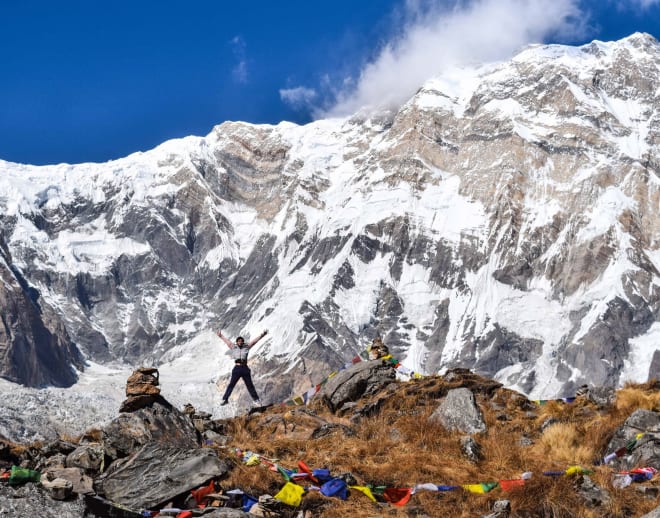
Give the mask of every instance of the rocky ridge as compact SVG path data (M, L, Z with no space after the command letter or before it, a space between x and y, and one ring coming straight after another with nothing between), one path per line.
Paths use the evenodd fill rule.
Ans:
M376 359L343 370L345 391L328 384L307 407L276 406L258 409L235 419L216 420L188 405L181 412L151 389L141 390L145 378L159 376L154 369L139 369L127 381L127 394L154 396L152 401L131 399L133 408L102 427L89 429L79 437L32 445L0 444L0 512L12 516L48 518L176 516L259 516L301 518L340 516L445 516L452 511L486 518L596 516L629 517L657 511L660 490L654 469L660 468L660 442L657 431L660 420L657 382L623 389L604 401L597 391L584 391L572 404L556 401L540 407L522 395L464 369L455 369L444 375L404 382L382 376L385 364ZM299 476L312 468L314 477L328 476L352 487L345 498L318 493L320 481ZM306 490L299 501L279 492L287 483L286 475ZM648 476L619 474L643 467ZM9 478L2 470L13 465ZM367 487L374 499L365 497Z

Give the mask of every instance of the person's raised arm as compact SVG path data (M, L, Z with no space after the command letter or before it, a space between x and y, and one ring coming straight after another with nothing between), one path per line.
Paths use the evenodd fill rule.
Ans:
M230 349L234 348L234 344L226 337L222 334L222 330L218 330L216 334L217 334L217 336L221 338Z
M254 345L261 339L268 334L268 330L264 330L259 336L254 339L248 344L248 348L250 348Z

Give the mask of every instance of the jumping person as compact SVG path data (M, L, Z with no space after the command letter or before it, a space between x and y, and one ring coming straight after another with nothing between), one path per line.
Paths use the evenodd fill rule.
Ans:
M231 394L238 380L242 378L252 399L257 406L261 405L259 398L251 378L251 371L247 365L248 351L253 346L269 332L265 329L263 333L249 343L245 344L244 338L239 336L234 345L229 339L223 335L221 329L216 333L225 343L230 349L231 355L235 362L235 365L232 371L230 382L225 391L221 405L226 405Z

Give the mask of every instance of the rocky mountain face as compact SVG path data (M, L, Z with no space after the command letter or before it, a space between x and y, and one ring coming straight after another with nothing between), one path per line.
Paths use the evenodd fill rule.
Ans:
M585 383L613 385L658 375L660 328L660 183L659 142L660 44L649 35L638 34L614 43L595 42L582 47L538 46L526 49L506 63L451 71L428 82L398 111L319 121L303 126L224 123L205 136L167 142L153 150L108 163L38 167L1 162L0 227L3 245L0 346L0 375L29 385L72 384L83 357L102 363L114 360L158 365L164 353L211 327L246 336L270 330L252 354L256 377L275 400L317 382L319 374L343 364L376 336L382 336L393 354L414 370L431 373L454 367L468 367L536 397L559 397Z

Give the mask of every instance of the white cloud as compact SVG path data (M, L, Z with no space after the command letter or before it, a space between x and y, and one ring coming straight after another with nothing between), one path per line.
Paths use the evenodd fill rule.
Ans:
M643 10L648 9L655 5L660 5L660 0L630 0L632 1L622 2L623 7L637 8L641 8Z
M359 77L349 88L341 87L334 107L319 115L324 117L349 115L363 108L377 108L402 105L428 79L439 74L448 67L502 60L528 44L542 42L551 36L557 37L578 35L587 16L579 10L579 0L468 0L450 9L440 0L417 0L406 2L404 27L400 35L384 45L377 57L362 69ZM654 0L637 0L648 2Z
M247 83L248 79L248 68L246 56L246 46L245 42L241 36L235 36L230 42L234 56L237 61L236 65L232 68L232 76L235 81L239 83Z
M298 87L287 89L279 89L280 98L287 104L296 110L312 108L314 102L318 96L316 90L309 88L300 86Z

